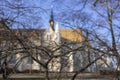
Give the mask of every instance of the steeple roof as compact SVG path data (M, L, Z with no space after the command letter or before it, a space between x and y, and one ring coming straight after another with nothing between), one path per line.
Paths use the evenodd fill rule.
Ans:
M54 26L54 20L53 9L51 9L51 13L50 17L49 24L53 31L54 29L55 31Z

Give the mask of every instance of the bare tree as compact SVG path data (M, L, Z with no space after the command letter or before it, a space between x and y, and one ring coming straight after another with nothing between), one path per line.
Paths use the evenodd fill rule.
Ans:
M97 15L96 19L92 18L94 17L89 18L88 23L87 21L83 22L83 23L87 23L82 25L84 26L79 27L84 31L86 35L84 35L89 43L91 44L86 46L88 47L88 48L92 50L92 52L94 55L94 57L92 61L91 59L90 66L89 63L87 66L86 64L87 68L91 66L92 65L96 64L98 67L98 69L96 70L105 69L99 66L99 61L104 63L105 65L103 66L108 66L105 68L109 70L113 69L111 70L117 70L115 69L119 70L119 45L118 47L119 41L119 28L118 24L120 23L117 23L119 19L118 20L119 16L118 14L119 10L119 0L115 1L115 2L112 0L108 1L104 0L100 1L101 0L95 0L94 5L94 6L90 3L92 2L88 3L91 4L92 9L90 9L96 12L95 15ZM69 24L70 19L68 19L67 18L68 22L68 24L67 22L68 27L74 28L73 27L71 27L74 26L74 22L76 27L77 22L76 24L75 21L76 19L76 17L74 21L74 19L71 19L73 21L72 26L70 25ZM82 70L84 71L86 67L84 67L81 71L81 68L78 72L78 73L82 72ZM98 58L95 59L94 58L97 57L95 56L99 56L102 55L99 59ZM80 18L81 22L82 24L82 20L81 20L82 18ZM74 80L75 77L73 77L73 80ZM86 17L84 18L83 19L87 18ZM104 53L104 55L101 54ZM66 24L65 22L64 24ZM88 24L89 22L89 26ZM95 60L95 63L94 61L94 60ZM86 26L87 25L87 28ZM98 59L98 60L96 60L97 59ZM115 64L117 65L114 65Z
M58 68L58 72L62 72L63 71L68 67L70 66L70 62L69 60L74 57L78 62L74 63L75 67L77 64L80 67L74 72L76 72L72 78L72 80L74 80L79 73L87 71L93 71L103 69L116 69L118 72L120 65L119 49L120 43L119 45L120 40L120 36L119 29L120 31L119 20L119 0L114 1L112 0L96 0L92 1L92 3L87 0L84 1L86 2L81 2L83 7L79 10L74 10L70 8L70 12L72 13L67 16L63 16L67 14L68 13L63 13L60 17L62 25L72 28L73 32L77 32L78 36L79 37L80 37L82 33L79 33L78 28L82 30L84 35L84 40L80 41L82 42L77 43L67 40L59 45L57 45L55 41L48 43L50 44L46 46L42 45L43 31L45 30L40 30L32 29L32 23L37 24L40 26L38 23L41 16L35 15L34 11L37 7L26 7L25 3L21 0L19 1L11 2L8 0L1 0L0 2L3 2L3 4L0 4L0 34L4 36L0 36L0 60L2 61L7 60L7 62L13 62L12 57L14 56L18 56L16 62L17 60L15 67L19 67L30 61L30 63L35 62L40 66L43 71L45 71L47 79L49 80L50 78L50 68L53 67L59 63L61 64L59 70ZM92 7L91 12L95 13L96 17L94 18L88 13L83 11L87 5L87 7ZM37 9L41 9L43 8L38 7L37 8ZM28 20L25 19L24 20L25 15ZM112 65L116 63L115 67ZM53 62L57 60L57 63ZM10 10L8 11L6 13L6 10ZM60 53L61 54L56 54L56 53ZM29 20L32 19L31 22ZM72 60L71 63L73 65ZM14 13L12 14L9 13Z
M111 0L108 1L104 0L93 0L95 1L91 1L86 4L86 7L91 7L90 12L94 13L93 16L93 17L89 15L92 15L90 14L85 11L84 13L80 10L79 12L71 9L71 14L67 17L63 15L63 18L60 20L63 21L63 26L69 27L73 29L77 27L77 28L81 28L84 33L86 40L86 41L90 44L85 46L91 51L92 59L91 58L89 62L86 66L88 67L83 67L83 69L78 70L77 74L78 73L85 71L86 69L92 65L94 65L94 70L99 70L103 69L110 70L119 70L119 37L119 22L118 24L119 18L119 13L118 15L119 9L119 0L115 1ZM97 17L94 17L95 15ZM75 78L74 76L73 79ZM83 9L85 9L84 7ZM65 14L64 12L63 14ZM99 56L99 60L98 58ZM99 63L100 61L100 65ZM105 67L106 65L106 69Z

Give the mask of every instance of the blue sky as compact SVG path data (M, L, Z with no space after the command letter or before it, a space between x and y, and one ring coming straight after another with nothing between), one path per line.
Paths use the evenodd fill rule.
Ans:
M3 16L8 17L13 17L17 16L16 18L16 22L17 21L23 22L26 26L28 26L32 28L46 28L48 27L48 23L50 15L51 10L51 6L53 6L54 15L55 21L57 21L61 22L62 19L60 18L64 18L60 16L69 17L71 14L72 16L72 14L75 10L76 12L81 10L83 8L83 4L82 0L16 0L16 2L13 0L8 0L12 5L15 4L23 4L25 8L26 7L29 7L26 9L30 10L28 12L24 10L24 12L20 12L19 14L19 18L18 15L18 11L17 13L18 10L11 9L8 7L7 9L6 6L8 6L8 4L3 1L5 0L2 0L3 2L0 1L0 5L4 4L5 5L5 8L3 8L5 12L5 15ZM95 19L95 13L91 10L91 6L89 5L87 5L82 11L82 12L86 12L86 13L91 14L91 17L93 14ZM22 26L18 25L14 24L16 25L13 25L20 28ZM24 14L24 16L21 16L21 14ZM78 14L82 16L84 14ZM19 2L21 3L18 3Z
M36 13L36 15L41 17L43 25L43 27L48 27L48 21L50 16L51 6L53 6L54 16L56 21L59 21L61 17L59 17L63 14L61 13L67 13L66 17L67 16L68 16L72 10L80 10L83 6L80 1L82 0L24 0L23 3L28 7L41 7L39 8L35 8L35 11L39 11ZM86 9L86 11L88 10L90 9Z

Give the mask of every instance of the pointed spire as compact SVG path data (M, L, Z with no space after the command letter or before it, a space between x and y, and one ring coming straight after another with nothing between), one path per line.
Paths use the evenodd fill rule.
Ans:
M59 24L60 23L56 22L55 29L56 32L59 32Z
M53 10L53 6L51 6L51 13L50 17L49 24L52 29L53 31L54 29L54 21Z

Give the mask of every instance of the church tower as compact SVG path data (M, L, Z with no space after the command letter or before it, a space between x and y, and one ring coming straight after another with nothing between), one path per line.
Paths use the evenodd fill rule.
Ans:
M51 43L54 43L58 45L58 44L60 41L60 36L61 38L59 28L59 23L57 22L55 22L54 17L53 9L51 9L50 16L48 30L47 28L44 34L44 40L45 44L44 42L45 45L51 45ZM47 43L48 43L49 44L47 44Z
M60 54L60 50L56 50L57 46L58 48L61 40L60 39L61 35L60 37L59 25L58 22L55 22L54 17L53 9L52 7L50 14L49 25L44 34L44 42L43 42L45 47L49 48L49 49L53 50L53 52L51 56L53 55L57 55ZM61 65L60 60L60 58L53 58L48 65L48 67L49 71L54 72L59 72L60 70ZM55 50L57 51L54 51Z
M54 27L54 21L53 10L51 10L50 20L49 21L49 25L53 31L55 30Z

